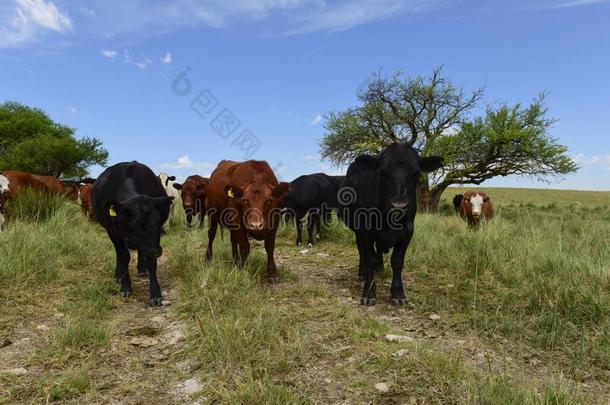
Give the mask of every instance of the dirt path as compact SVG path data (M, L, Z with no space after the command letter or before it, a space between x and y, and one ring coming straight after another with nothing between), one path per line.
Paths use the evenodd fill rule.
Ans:
M82 363L91 360L94 364L87 369L92 388L78 401L112 403L192 403L191 394L198 390L198 383L189 379L188 365L177 364L173 361L185 345L185 325L172 311L172 306L179 298L176 288L178 282L166 265L167 259L163 257L159 264L159 280L164 296L164 307L152 308L147 306L148 279L137 278L134 259L130 267L134 292L131 298L124 300L116 299L115 304L105 318L110 322L111 335L108 344L101 348L94 349L83 358L73 359L75 369ZM35 359L36 353L47 348L51 341L51 330L64 326L64 316L58 309L62 303L58 301L48 313L42 313L35 317L15 319L0 343L0 403L29 399L38 402L44 393L36 392L37 383L56 365L42 364ZM49 396L44 400L53 400Z
M359 302L363 284L357 279L358 256L355 250L346 252L324 244L320 244L311 249L284 248L278 255L278 263L287 267L301 279L313 285L323 285L338 296L343 305L363 311L390 326L398 338L406 341L431 345L436 350L460 357L464 363L478 372L490 375L507 372L520 378L532 389L543 395L545 386L561 372L537 352L523 352L505 339L500 343L493 345L473 333L465 334L459 331L454 322L437 314L425 313L410 302L398 309L389 303L389 290L392 278L377 278L378 304L372 307L362 307ZM599 403L610 404L610 391L608 385L589 376L578 382L562 376L578 387L580 392ZM406 268L403 277L407 299L416 284L411 273ZM324 376L320 376L318 383L323 386L328 379Z

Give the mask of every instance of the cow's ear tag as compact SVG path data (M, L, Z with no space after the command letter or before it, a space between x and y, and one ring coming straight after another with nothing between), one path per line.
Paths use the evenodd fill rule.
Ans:
M109 215L112 217L117 217L117 214L114 208L114 206L110 206L109 209Z
M230 198L234 198L234 193L232 189L233 188L229 188L227 192L227 194Z

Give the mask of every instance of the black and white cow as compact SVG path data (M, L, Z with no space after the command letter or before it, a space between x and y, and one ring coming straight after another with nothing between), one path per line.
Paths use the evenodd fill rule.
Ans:
M121 283L120 291L122 298L132 294L131 281L128 270L130 258L129 249L138 251L137 269L140 276L149 276L149 305L154 306L162 306L162 297L157 278L157 260L162 254L160 243L162 226L168 218L172 197L168 197L158 177L146 166L134 161L117 164L106 169L97 179L92 190L92 201L96 219L106 230L114 246L116 253L115 279Z
M313 240L314 228L317 228L317 237L321 238L321 218L328 219L331 210L337 207L336 198L339 186L342 176L329 176L323 173L314 173L316 174L304 175L299 177L290 183L291 192L283 199L283 209L287 218L296 220L297 235L296 244L299 247L302 243L302 219L307 215L308 247L312 247L314 242Z
M364 280L364 288L361 300L361 305L372 305L376 304L375 270L379 268L382 255L392 249L391 264L393 275L390 292L392 305L402 305L406 300L402 280L402 272L406 251L414 232L414 221L416 213L416 188L420 173L437 170L442 164L442 158L434 156L422 158L408 143L396 143L389 146L377 156L361 155L349 166L345 179L338 195L339 213L342 219L355 234L359 257L359 274Z
M169 176L166 172L161 172L158 176L165 190L168 197L173 197L174 199L170 207L170 214L167 221L164 225L164 229L167 229L170 225L171 220L174 216L174 208L180 196L176 189L173 185L174 185L176 178L175 176Z

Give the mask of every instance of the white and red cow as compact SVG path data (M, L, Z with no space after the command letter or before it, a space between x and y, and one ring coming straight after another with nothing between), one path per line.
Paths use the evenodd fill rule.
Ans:
M467 191L464 195L460 207L460 216L467 221L471 227L478 227L482 220L490 220L493 216L493 206L490 198L486 193L479 191Z

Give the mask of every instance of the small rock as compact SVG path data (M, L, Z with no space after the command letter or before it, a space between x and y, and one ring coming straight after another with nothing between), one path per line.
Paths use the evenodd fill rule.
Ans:
M151 347L156 345L159 343L158 339L152 337L144 336L137 336L139 337L134 337L130 339L129 343L132 345L144 348Z
M304 255L308 253L310 251L307 249L305 249L298 252L303 255Z
M21 375L29 374L28 373L28 372L25 368L19 367L20 368L15 368L2 370L1 369L0 374Z
M392 342L409 342L414 341L414 338L413 338L409 336L389 334L385 336L386 340Z
M195 394L203 389L203 386L195 379L189 379L185 381L184 380L182 391L183 389L183 392L189 395Z
M383 393L388 393L390 390L389 385L386 383L380 382L382 383L377 383L375 384L375 388L378 392Z
M329 378L325 378L324 381L327 385L328 384L332 383L332 380Z
M54 314L54 317L58 319L60 319L64 318L64 314L60 312L58 312Z
M392 354L391 353L391 357L396 360L406 356L409 352L407 349L402 349Z
M399 320L400 318L396 316L392 316L382 315L378 317L378 318L385 321L391 322Z
M441 319L441 317L439 315L435 314L431 314L429 317L430 320L432 320L436 321Z
M166 322L166 317L163 315L158 315L151 318L151 321L161 324Z
M167 343L167 344L172 346L186 339L183 331L179 329L175 329L166 334L164 339Z
M456 286L453 284L447 284L448 289L449 288L452 288Z
M425 336L433 339L438 337L439 335L437 331L431 330L425 330L424 333Z
M50 329L49 326L45 325L46 324L43 324L39 325L35 328L38 330L44 331L48 331Z
M330 257L330 254L326 253L317 253L316 255L320 257L324 257L325 258Z

